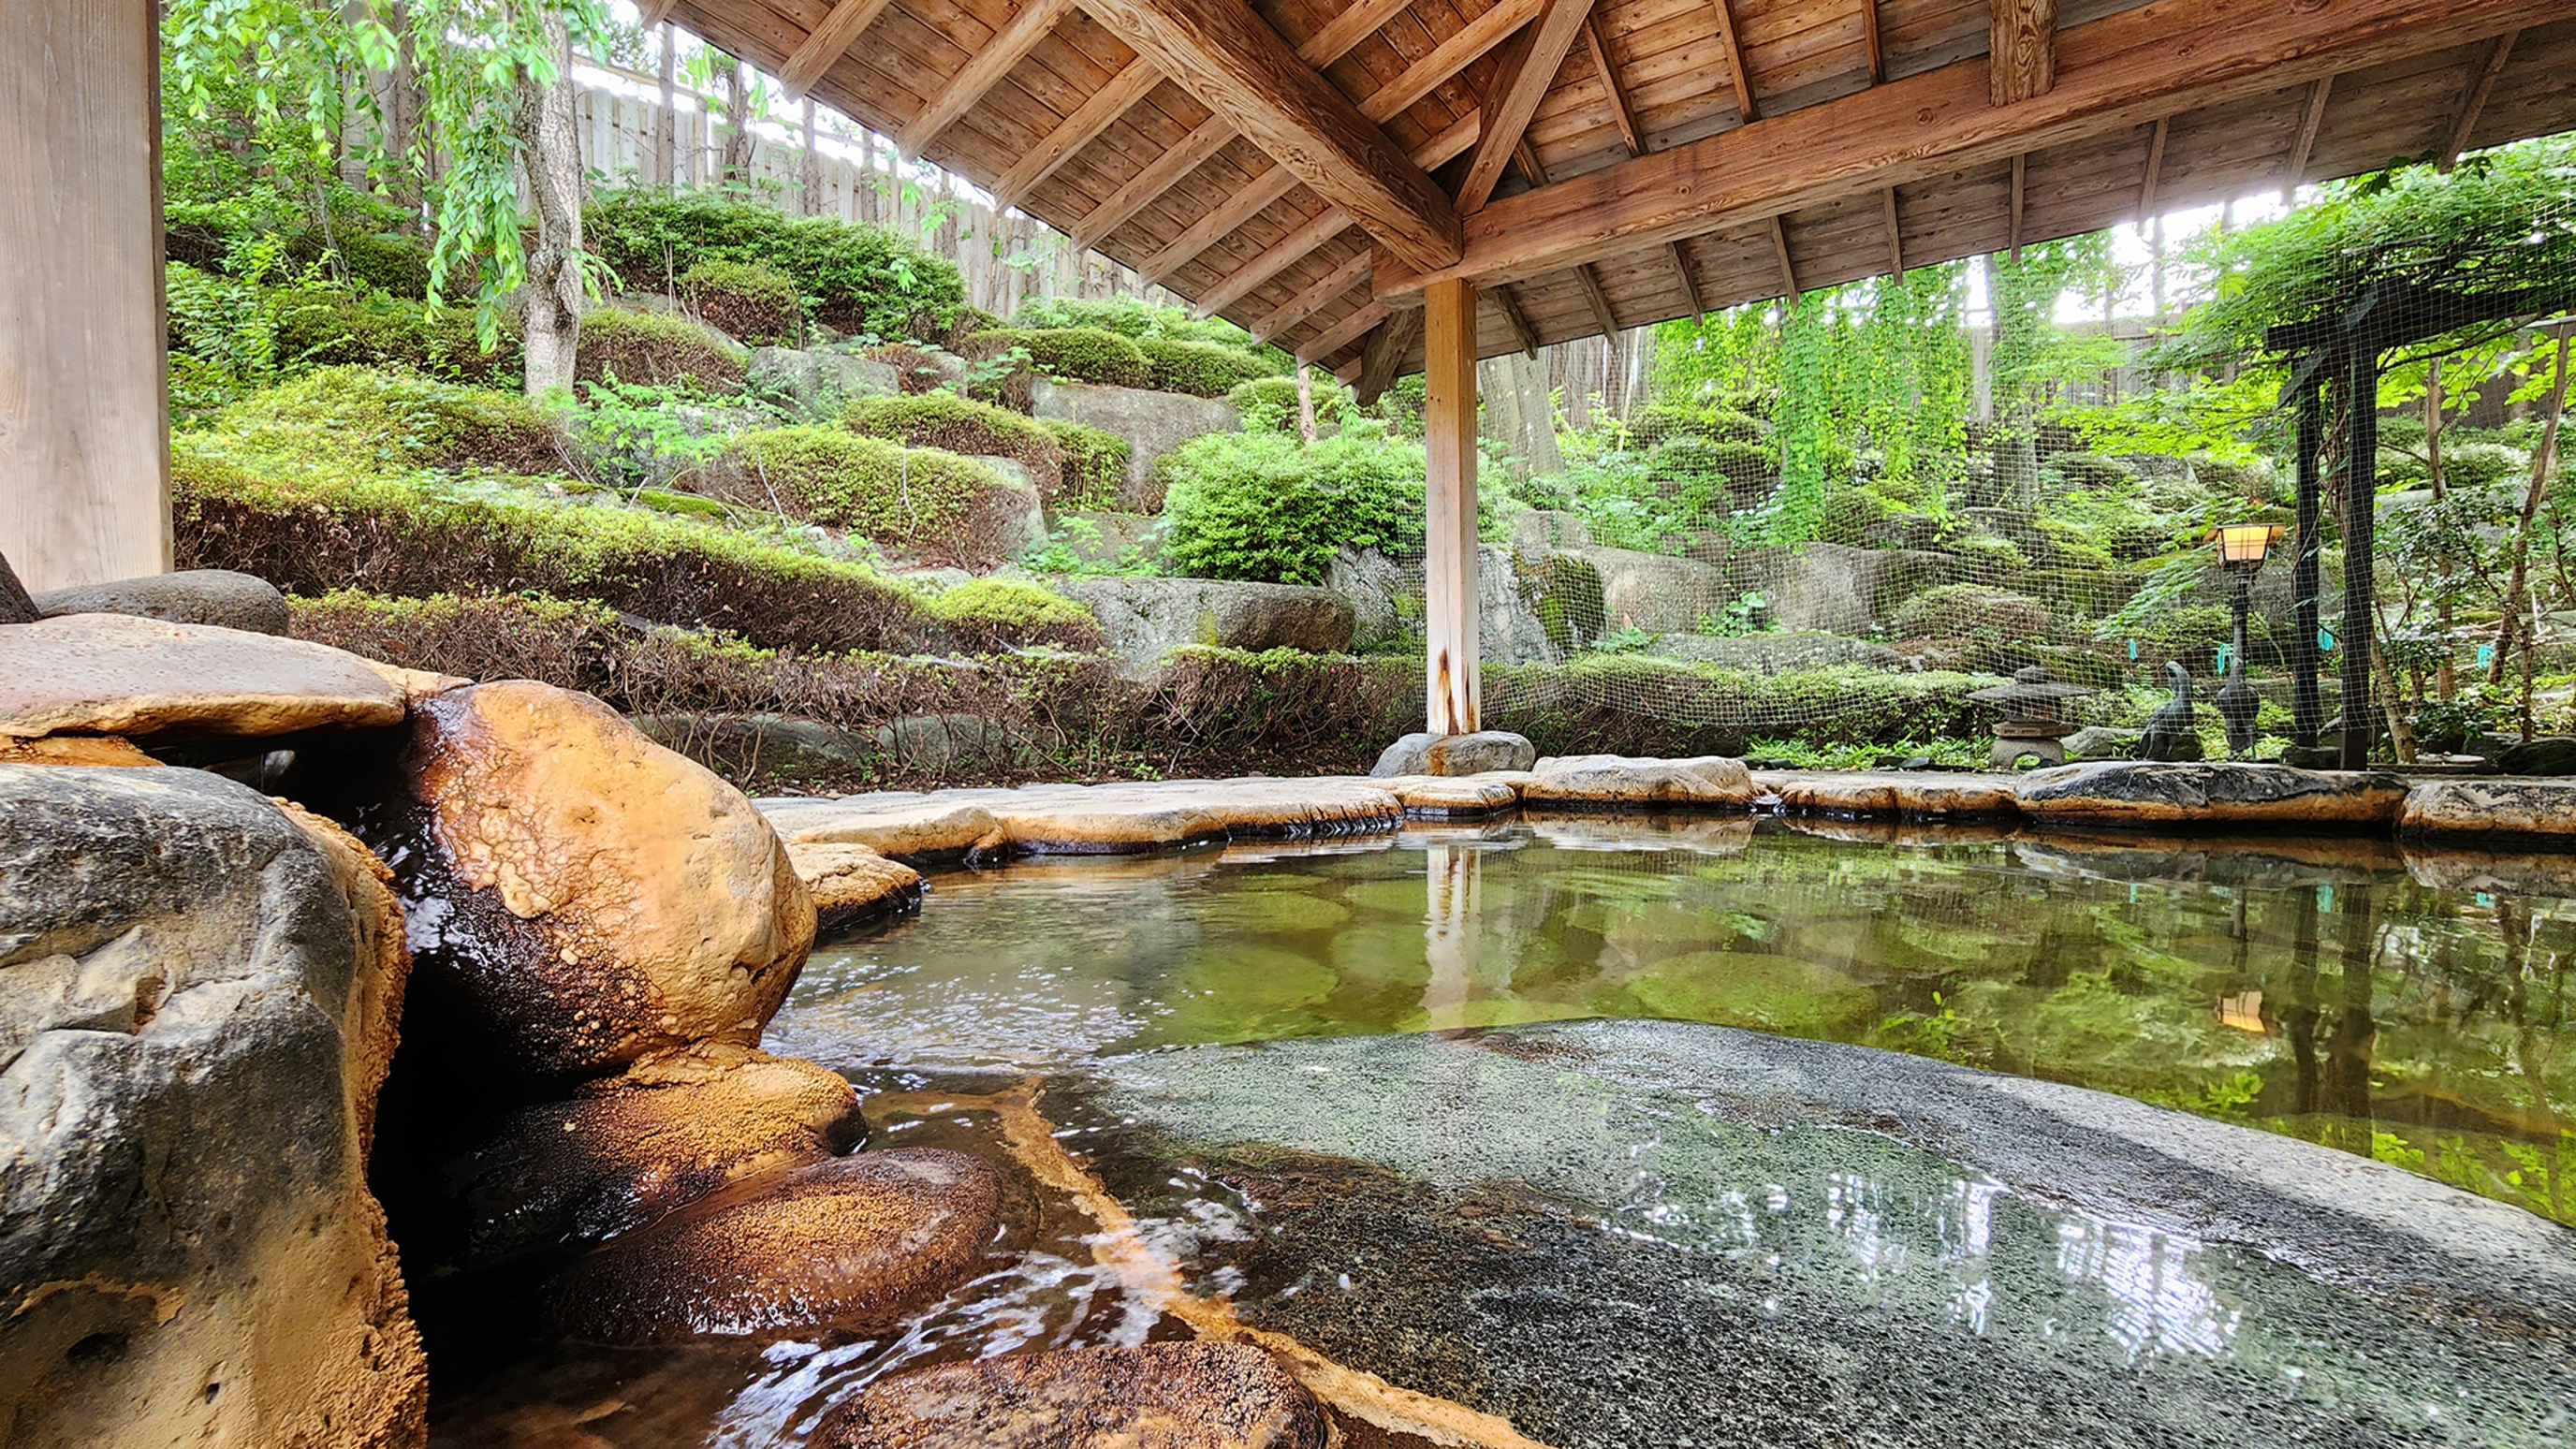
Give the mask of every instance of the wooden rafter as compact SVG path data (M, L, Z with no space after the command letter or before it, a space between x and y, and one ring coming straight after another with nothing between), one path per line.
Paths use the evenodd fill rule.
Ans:
M1011 207L1109 128L1130 108L1161 84L1163 77L1149 62L1137 57L1097 91L1007 171L993 190L997 210Z
M1717 22L1718 39L1726 60L1741 119L1748 124L1758 119L1758 112L1741 42L1729 0L1708 0Z
M1338 322L1294 350L1300 361L1319 362L1340 351L1387 319L1392 309L1380 302L1369 301Z
M1320 69L1338 60L1408 7L1413 0L1358 0L1328 23L1298 49L1300 57Z
M1487 285L1563 272L1576 262L1627 254L1664 241L1759 225L1769 216L2006 162L2014 155L2067 146L2181 115L2495 36L2508 27L2576 17L2576 0L2335 0L2324 6L2281 5L2248 14L2239 0L2149 0L2059 32L2056 82L2049 92L2011 107L1991 106L1989 68L1981 59L1954 63L1798 109L1751 127L1733 128L1495 201L1467 222L1468 257L1455 267L1429 273L1380 264L1372 279L1380 297L1406 294L1447 273Z
M1458 191L1456 205L1463 214L1483 208L1517 151L1523 151L1528 126L1581 33L1592 10L1593 0L1548 0L1544 10L1504 48L1494 84L1480 109L1484 116L1483 130ZM1544 184L1543 176L1533 175L1532 185ZM1525 172L1535 163L1524 161Z
M1906 268L1904 256L1897 190L1892 185L1883 191L1885 220L1891 273L1898 283L1902 284Z
M1371 253L1364 249L1260 319L1249 329L1256 343L1265 343L1302 323L1318 311L1349 292L1367 277L1371 263Z
M905 158L917 158L949 127L957 122L1037 46L1074 7L1074 0L1028 0L1005 26L971 54L964 68L895 135L898 150Z
M2301 122L2282 177L2282 188L2285 194L2292 192L2302 183L2325 113L2333 81L2332 75L2318 79L2310 86Z
M1616 126L1631 156L1644 154L1646 146L1632 100L1602 31L1597 6L1586 15L1585 32L1586 48L1602 84Z
M649 32L669 18L676 0L644 0L639 6L639 21L641 28Z
M1884 52L1876 0L1859 0L1865 46L1871 85L1881 83L1885 78Z
M1274 166L1235 192L1136 269L1151 282L1158 283L1298 187L1298 179L1282 167Z
M1513 148L1512 160L1532 187L1548 185L1548 171L1525 135Z
M1524 355L1535 359L1542 344L1539 336L1507 287L1497 287L1483 291L1482 295L1491 299L1519 343Z
M1551 0L1501 0L1444 41L1429 54L1410 64L1393 80L1360 103L1363 113L1380 123L1393 118L1491 52L1540 15Z
M1396 379L1411 347L1421 335L1425 309L1408 308L1394 311L1369 335L1363 354L1361 371L1354 389L1356 399L1363 407L1374 403Z
M789 100L800 100L888 6L892 0L840 0L821 23L793 50L779 75Z
M1697 279L1692 270L1687 253L1680 242L1667 243L1668 259L1682 289L1691 314L1695 322L1704 322L1707 309Z
M1351 219L1337 209L1330 209L1303 224L1201 296L1197 313L1203 318L1224 309L1351 227ZM1473 145L1480 131L1480 115L1472 112L1412 152L1414 162L1426 171L1438 168Z
M1768 230L1779 269L1784 290L1783 295L1792 300L1796 299L1800 292L1782 217L1775 215L1768 219Z
M1604 336L1615 337L1620 329L1615 313L1593 267L1581 264L1572 270L1587 304Z
M2055 83L2058 0L1990 0L1990 101L1995 106L2013 105L2047 93Z
M2022 242L2026 198L2027 156L2023 153L2015 153L2010 162L2008 245L2010 259L2017 264L2021 260Z
M1075 224L1070 237L1077 250L1091 250L1153 200L1176 185L1239 136L1239 131L1224 117L1210 117L1161 154Z
M2508 61L2520 31L2516 28L2498 36L2465 97L2441 156L2438 169L2445 174L2454 167L2467 146L2482 111Z
M2169 131L2169 118L2159 118L2153 123L2141 185L2137 221L2142 227L2153 215Z

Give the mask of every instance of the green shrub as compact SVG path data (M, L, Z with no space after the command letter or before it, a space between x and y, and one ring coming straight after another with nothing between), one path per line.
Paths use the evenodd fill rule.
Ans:
M703 261L718 260L767 267L791 279L804 297L814 298L813 319L842 333L882 340L938 340L947 336L964 304L963 281L957 268L886 228L819 217L792 217L767 205L728 201L714 195L641 188L598 196L584 209L584 243L610 266L630 290L659 292Z
M1767 426L1747 413L1727 407L1672 404L1655 404L1639 410L1628 424L1637 442L1650 447L1672 438L1687 437L1717 444L1761 444L1770 436Z
M297 453L356 466L401 470L415 468L486 469L517 473L558 472L564 465L555 426L533 404L518 394L456 385L408 373L335 366L315 371L231 405L215 415L211 425L254 451Z
M929 598L925 612L951 627L961 645L973 652L989 652L1010 643L1043 643L1087 653L1106 647L1106 634L1093 614L1082 605L1035 583L989 577L958 584Z
M1320 584L1336 551L1344 547L1394 553L1418 551L1423 539L1425 458L1418 444L1347 434L1309 446L1278 434L1213 434L1197 438L1166 457L1165 561L1174 571L1188 576Z
M2276 477L2269 463L2261 460L2235 461L2200 455L2191 460L2196 481L2215 494L2250 505L2260 506L2277 501Z
M903 397L859 399L848 405L841 418L842 425L857 434L963 455L1008 457L1022 464L1044 493L1054 494L1064 471L1065 456L1051 434L1039 423L1003 408L944 391Z
M516 386L523 365L518 320L505 317L493 352L482 349L470 306L432 309L423 303L381 296L356 298L335 288L310 286L278 290L278 347L283 359L296 366L355 366L408 369L444 379L506 387Z
M1137 388L1150 387L1153 373L1145 354L1133 339L1092 327L1036 330L998 329L963 338L958 352L971 362L994 360L1016 349L1022 350L1038 373L1058 380Z
M2135 470L2116 459L2085 453L2063 453L2051 456L2040 468L2043 495L2077 491L2114 494L2123 493L2137 481Z
M1894 513L1885 501L1864 488L1845 485L1829 486L1820 505L1812 536L1814 541L1866 548L1872 543L1874 529Z
M1114 504L1129 475L1133 451L1128 439L1100 428L1066 420L1038 419L1037 423L1052 438L1062 455L1062 467L1050 501L1052 507L1072 511L1106 508Z
M743 359L728 341L705 326L684 316L604 308L585 314L581 326L575 376L586 382L617 381L662 386L687 384L711 391L738 390L743 380Z
M1292 376L1262 376L1237 385L1226 398L1239 411L1246 431L1295 433L1299 426L1298 381ZM1351 393L1327 372L1310 372L1309 389L1319 431L1338 427L1354 410Z
M794 280L766 266L711 258L699 261L679 278L680 293L704 322L747 345L799 346L804 336L803 303Z
M1243 351L1276 351L1272 349L1256 349L1247 330L1222 318L1199 319L1186 307L1158 306L1131 299L1042 298L1022 304L1009 325L1024 330L1087 328L1112 332L1135 339L1151 338L1207 343Z
M734 501L761 507L773 493L792 517L858 533L878 543L966 567L988 567L1007 561L1008 487L994 471L972 460L933 449L916 449L830 427L795 427L747 432L734 440L714 471L716 492Z
M1206 342L1145 338L1135 343L1149 364L1151 388L1206 398L1224 397L1239 385L1271 374L1274 370L1262 360L1240 350Z
M1987 632L2007 640L2036 641L2054 633L2054 619L2047 605L2028 596L1985 585L1951 584L1929 588L1902 603L1889 617L1886 631L1894 638L1960 639Z

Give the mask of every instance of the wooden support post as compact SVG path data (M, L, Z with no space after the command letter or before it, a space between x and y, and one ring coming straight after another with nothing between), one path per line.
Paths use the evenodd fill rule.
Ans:
M1480 728L1477 500L1476 288L1470 283L1452 280L1432 284L1425 289L1426 411L1428 462L1426 577L1426 608L1428 645L1427 728L1434 734L1470 733Z
M2373 709L2375 464L2378 447L2377 404L2378 348L2366 337L2349 345L2342 381L2347 409L2344 607L2339 645L2342 650L2342 768L2357 771L2367 767L2370 743L2378 731Z
M2293 637L2290 650L2293 675L2293 740L2304 749L2316 747L2323 721L2319 684L2319 605L2322 528L2320 457L2323 447L2323 406L2321 389L2311 380L2298 400L2296 479L2297 530L2293 560Z
M0 298L0 548L33 591L164 572L172 565L165 378L156 8L149 0L12 0L0 6L0 257L8 258Z

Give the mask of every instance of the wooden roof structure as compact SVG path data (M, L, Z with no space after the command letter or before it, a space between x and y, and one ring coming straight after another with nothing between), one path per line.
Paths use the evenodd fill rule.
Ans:
M1480 286L1476 349L1482 357L2098 229L2153 212L2576 128L2576 0L1250 0L652 0L645 9L766 70L1185 297L1348 377L1373 341L1384 376L1422 366L1417 311L1425 277L1462 277Z

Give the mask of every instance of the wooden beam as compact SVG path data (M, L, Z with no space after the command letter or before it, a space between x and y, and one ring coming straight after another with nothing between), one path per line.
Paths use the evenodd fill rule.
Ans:
M1643 155L1647 149L1632 100L1602 31L1597 6L1586 15L1585 32L1586 47L1604 89L1614 122L1631 156Z
M1425 611L1427 654L1426 728L1438 736L1470 733L1480 729L1480 707L1477 458L1476 287L1452 280L1426 289L1423 331L1425 345L1426 501Z
M907 159L918 158L946 129L960 119L1033 50L1074 7L1073 0L1028 0L1005 26L971 54L965 66L895 137L899 152Z
M1785 296L1792 300L1801 294L1786 236L1784 223L1779 215L1768 218L1768 230L1781 276Z
M2142 226L2153 216L2169 129L2169 119L2160 117L2153 123L2148 153L2142 180L2137 222Z
M1891 275L1901 285L1906 271L1901 231L1897 190L1892 186L1883 190L1886 229L1890 256Z
M0 2L0 256L8 257L5 292L0 292L0 549L32 591L166 572L172 565L172 519L168 475L161 171L155 7L132 0Z
M840 0L822 22L793 50L779 75L789 100L800 100L890 4L892 0Z
M1581 265L1572 270L1592 315L1606 337L1614 337L1621 329L1615 314L1593 268L1589 265Z
M1876 0L1860 0L1860 9L1871 85L1881 83L1885 78L1884 52Z
M2285 167L2282 189L2285 196L2293 193L2303 180L2325 112L2334 77L2328 76L2317 80L2310 87L2301 123Z
M1483 208L1524 140L1528 125L1582 32L1593 7L1593 0L1547 0L1546 8L1505 47L1494 83L1481 108L1485 124L1455 201L1460 212L1468 214ZM1543 171L1532 177L1533 185L1545 185Z
M1990 101L1995 106L2009 106L2047 93L2054 86L2056 61L2057 0L1990 0Z
M1372 260L1371 251L1362 248L1341 265L1257 321L1250 329L1255 344L1268 342L1344 295L1367 277Z
M2438 169L2445 174L2451 170L2465 150L2482 111L2507 63L2520 31L2514 28L2499 35L2465 97L2441 156Z
M1223 116L1212 116L1162 153L1076 223L1070 237L1077 251L1095 248L1134 215L1240 136L1240 131Z
M1537 357L1542 341L1507 287L1497 287L1481 293L1494 301L1498 310L1517 339L1524 354L1533 359Z
M1299 361L1321 362L1371 331L1396 311L1383 303L1371 301L1325 331L1293 350ZM1419 309L1402 309L1417 315Z
M1095 93L1008 170L993 190L997 210L1005 210L1017 203L1117 121L1120 116L1162 83L1163 76L1149 62L1137 57Z
M1758 118L1758 112L1736 23L1728 0L1708 0L1716 21L1718 42L1726 60L1741 119L1748 124Z
M1513 148L1512 160L1532 187L1548 185L1548 172L1525 135Z
M1198 315L1205 319L1233 303L1352 226L1347 216L1337 209L1331 209L1305 223L1209 291L1199 300ZM1413 160L1427 172L1437 168L1472 146L1480 129L1480 115L1472 112L1414 151Z
M1335 17L1298 49L1299 57L1319 70L1339 59L1409 6L1412 0L1359 0Z
M676 0L644 0L639 6L639 23L641 28L649 32L660 25L669 18Z
M1136 268L1149 282L1158 283L1298 187L1297 178L1282 167L1271 167L1232 193L1206 215Z
M1523 27L1539 17L1551 0L1498 0L1494 5L1359 104L1362 112L1371 121L1382 123L1395 117L1507 41ZM1164 0L1179 5L1187 0Z
M2022 241L2026 196L2026 174L2027 156L2017 152L2011 159L2008 244L2010 259L2017 264L2021 259Z
M1361 371L1354 389L1356 400L1363 406L1374 404L1400 374L1412 344L1421 336L1424 308L1393 309L1369 334L1363 351Z
M1706 307L1697 280L1692 271L1687 254L1680 242L1667 243L1668 258L1682 288L1694 322L1705 322Z

